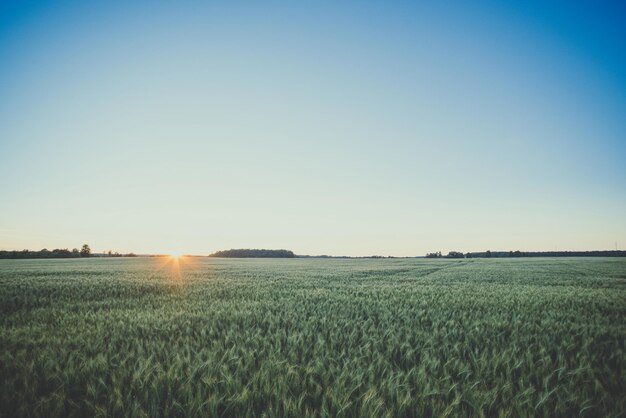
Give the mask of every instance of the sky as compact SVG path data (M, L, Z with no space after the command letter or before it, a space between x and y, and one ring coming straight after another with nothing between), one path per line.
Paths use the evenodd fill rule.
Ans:
M285 248L301 254L414 256L437 251L626 249L626 7L617 2L489 2L364 2L185 2L59 1L0 1L0 249L74 248L88 242L93 251L206 254L228 248Z

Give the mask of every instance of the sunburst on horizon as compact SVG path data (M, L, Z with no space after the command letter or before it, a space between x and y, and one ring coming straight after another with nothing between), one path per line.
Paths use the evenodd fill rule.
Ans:
M171 251L170 253L169 251L169 256L174 259L179 259L183 257L185 255L180 251Z

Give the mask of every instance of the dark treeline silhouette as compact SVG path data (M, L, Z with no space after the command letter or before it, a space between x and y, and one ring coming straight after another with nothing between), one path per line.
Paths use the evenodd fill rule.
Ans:
M442 257L442 253L440 251L438 252L428 253L426 254L426 258L438 258Z
M100 254L96 254L92 253L89 245L85 244L80 249L74 248L73 250L65 249L54 249L51 251L47 249L43 249L39 251L24 250L18 251L0 251L0 259L39 259L62 258L100 257L136 257L135 253L121 254L117 252L108 251L108 253Z
M88 257L92 256L90 247L85 243L79 251L76 247L72 250L67 249L54 249L51 251L45 248L39 251L21 250L23 251L0 251L0 259L21 259L44 258L71 258Z
M426 258L488 258L543 257L626 257L626 251L620 250L588 251L538 251L522 252L518 250L514 251L492 251L488 250L483 252L469 252L464 254L456 251L451 251L444 257L441 252L426 253Z
M466 258L469 254L469 258L491 257L495 258L516 257L626 257L626 251L622 250L608 250L586 251L532 251L522 252L518 250L516 251L493 251L467 253Z
M447 258L464 258L464 254L462 252L454 251L450 251L446 257Z
M208 256L211 257L238 258L294 258L295 254L291 251L282 249L278 250L258 249L232 249L228 250L218 251Z
M138 256L134 253L132 253L122 254L116 251L117 252L112 252L110 249L108 252L99 256L106 257L136 257Z
M463 258L466 256L461 252L455 251L451 251L446 255L444 257L440 251L438 252L428 253L426 254L426 258Z

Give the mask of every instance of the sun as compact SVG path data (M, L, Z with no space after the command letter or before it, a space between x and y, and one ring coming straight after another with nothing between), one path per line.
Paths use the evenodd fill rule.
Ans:
M172 251L174 252L170 252L169 256L174 259L179 259L183 256L182 252L178 251Z

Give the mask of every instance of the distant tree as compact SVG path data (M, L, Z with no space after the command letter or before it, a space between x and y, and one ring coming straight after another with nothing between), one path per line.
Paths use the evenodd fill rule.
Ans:
M442 257L442 254L439 250L438 252L428 253L426 254L426 258L438 258Z
M492 257L492 254L490 250L487 250L485 254L485 257L490 258Z
M72 251L72 256L75 257L80 257L80 253L78 249L76 248L75 247Z
M465 255L466 258L472 258L472 254L469 252L468 251Z
M90 247L86 244L84 244L81 249L80 252L81 257L90 257L91 255L91 251Z

